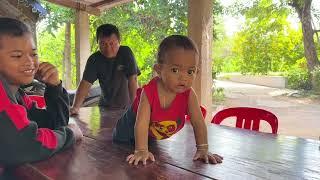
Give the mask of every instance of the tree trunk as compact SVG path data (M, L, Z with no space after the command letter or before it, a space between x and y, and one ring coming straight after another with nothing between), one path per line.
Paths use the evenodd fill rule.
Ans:
M307 62L308 70L311 74L315 67L319 65L315 44L313 36L314 35L314 31L312 27L311 10L311 6L312 0L307 0L301 1L297 0L293 0L291 4L290 5L295 8L297 12L302 25L303 39L304 47L304 51Z
M63 69L64 75L63 73L64 79L65 84L64 84L66 89L71 89L72 87L71 70L71 23L67 22L66 24L65 31L65 38L64 55L64 61L63 65L64 65Z

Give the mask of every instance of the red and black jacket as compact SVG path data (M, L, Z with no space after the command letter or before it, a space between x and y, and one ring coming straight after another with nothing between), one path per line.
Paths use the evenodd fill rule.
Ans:
M9 90L8 86L5 80L0 75L0 165L5 166L11 166L45 159L51 156L55 153L70 147L75 141L73 133L67 126L69 119L69 114L68 97L67 92L63 89L61 84L54 87L47 86L44 96L47 108L43 109L38 108L36 102L31 100L24 92L21 88L14 96Z

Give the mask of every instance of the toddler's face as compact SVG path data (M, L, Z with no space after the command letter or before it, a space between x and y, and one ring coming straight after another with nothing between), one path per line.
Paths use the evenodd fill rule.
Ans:
M198 63L198 56L194 50L186 50L182 48L177 48L179 49L173 49L166 53L164 60L164 64L160 64L160 75L163 82L167 89L175 93L181 93L187 90L191 87L196 75Z
M19 37L10 36L6 35L0 36L0 73L8 82L11 86L15 86L17 87L31 83L37 70L39 65L36 47L33 38L29 33Z

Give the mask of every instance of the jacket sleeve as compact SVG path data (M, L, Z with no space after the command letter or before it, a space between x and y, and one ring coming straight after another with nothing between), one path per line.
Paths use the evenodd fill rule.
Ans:
M44 95L46 105L46 109L41 109L37 107L36 103L31 100L27 95L24 95L23 99L25 104L28 109L28 115L29 119L36 122L39 127L43 128L56 129L67 125L69 120L69 100L68 95L66 91L62 86L60 82L60 85L56 86L47 86Z
M26 110L24 106L16 104L6 103L1 104L0 113L0 165L7 166L19 165L19 164L37 161L45 159L51 156L55 153L65 149L71 146L75 141L74 136L72 131L66 127L61 127L54 130L46 128L38 128L36 123L28 119Z
M39 128L36 122L30 120L27 111L28 107L23 105L17 104L5 83L0 80L0 153L0 166L9 166L46 159L55 153L63 150L75 143L75 139L72 130L67 128L66 126L57 127L53 130L46 128ZM58 115L52 115L51 119L57 118L58 120L56 124L67 124L67 108L66 104L63 109L61 105L55 109L60 109L59 113L64 112L63 116L58 117ZM51 106L53 100L60 100L62 95L57 93L57 97L50 96L47 98ZM59 92L58 87L54 87L53 92ZM48 112L42 109L41 113ZM51 115L47 115L42 118L47 118ZM62 87L60 87L60 94L62 91ZM35 103L28 102L32 104Z

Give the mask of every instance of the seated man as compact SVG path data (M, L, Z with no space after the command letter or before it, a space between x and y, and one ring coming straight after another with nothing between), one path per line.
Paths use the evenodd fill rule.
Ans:
M132 103L134 99L138 85L137 84L137 75L139 72L134 56L130 48L126 46L120 46L120 35L116 26L109 24L104 24L97 28L96 35L100 50L94 53L89 57L83 75L83 77L78 87L74 100L73 106L70 111L70 114L78 114L79 110L93 83L98 79L99 81L102 94L101 95L99 105L105 107L121 109L125 109L128 105Z

